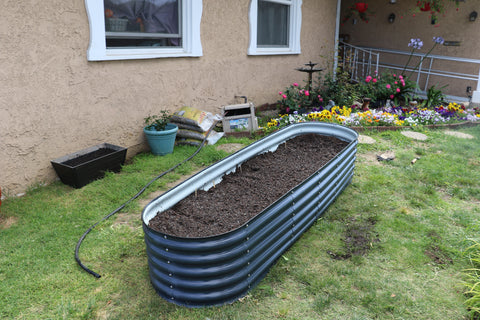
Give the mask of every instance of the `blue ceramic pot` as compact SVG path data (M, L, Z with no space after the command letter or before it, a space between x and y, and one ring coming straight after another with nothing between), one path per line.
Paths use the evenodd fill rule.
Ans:
M162 156L173 152L176 135L179 127L173 124L169 123L163 131L158 131L149 127L146 127L143 129L152 153L155 155L160 155Z

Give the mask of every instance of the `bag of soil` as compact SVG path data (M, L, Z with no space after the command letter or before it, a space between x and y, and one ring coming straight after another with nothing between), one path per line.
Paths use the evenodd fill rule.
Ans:
M200 145L205 138L207 134L207 132L200 133L200 132L190 130L180 129L177 132L177 144L181 144ZM225 134L222 132L217 132L212 129L207 138L206 142L210 145L214 144Z
M178 124L187 125L190 127L190 130L195 130L201 132L205 132L217 121L222 119L219 115L213 115L212 113L200 110L192 107L185 106L176 112L175 112L171 119L171 122L178 125Z

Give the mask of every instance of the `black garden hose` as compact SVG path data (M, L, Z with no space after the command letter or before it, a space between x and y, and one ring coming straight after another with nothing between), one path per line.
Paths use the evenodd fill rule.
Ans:
M75 259L80 267L87 272L92 275L96 278L100 278L102 276L95 272L84 265L81 261L79 257L79 251L81 244L85 238L97 225L106 220L121 210L127 205L131 202L136 199L154 182L165 175L171 172L181 165L192 159L192 158L198 154L205 144L209 135L213 129L219 121L215 121L214 123L206 133L204 138L201 143L197 149L192 155L187 158L154 178L150 181L135 195L116 209L107 215L99 221L90 227L80 238L75 248Z

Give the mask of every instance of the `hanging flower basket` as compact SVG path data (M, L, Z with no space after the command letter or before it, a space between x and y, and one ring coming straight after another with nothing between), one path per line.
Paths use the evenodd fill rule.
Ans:
M357 2L348 8L348 9L343 20L345 22L351 19L355 21L356 17L367 23L368 23L369 19L368 16L373 14L368 8L368 4L365 2Z

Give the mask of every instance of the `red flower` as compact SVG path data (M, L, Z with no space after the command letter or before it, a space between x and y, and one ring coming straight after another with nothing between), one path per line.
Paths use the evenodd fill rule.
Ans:
M355 2L355 7L358 12L361 13L362 13L366 12L368 8L368 4L363 2L357 2L356 4Z
M421 9L419 10L423 12L430 11L431 11L431 6L430 2L424 1L417 1L417 6Z

